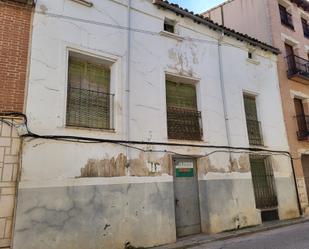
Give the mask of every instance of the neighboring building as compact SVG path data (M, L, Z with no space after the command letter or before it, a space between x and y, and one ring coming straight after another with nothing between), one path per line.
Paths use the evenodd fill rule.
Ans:
M13 249L72 249L124 248L125 244L137 247L147 247L174 242L177 237L201 232L212 233L255 225L270 219L291 219L299 216L296 191L282 112L277 71L277 49L247 36L227 29L166 2L158 0L131 1L115 0L37 0L34 17L26 113L30 132L24 140L21 178L19 183L17 211ZM248 58L248 52L255 48L254 58Z
M0 248L10 248L12 235L12 224L13 226L17 181L17 176L19 172L20 139L15 128L9 127L12 123L16 124L23 122L23 118L15 112L24 112L24 99L26 84L27 67L32 11L32 1L19 1L0 1L0 120L0 213ZM13 112L16 114L6 115Z
M309 183L309 104L309 66L308 56L309 52L309 2L302 0L261 0L257 1L251 0L232 0L206 12L204 15L211 18L215 22L246 33L268 43L280 49L282 54L278 56L278 72L285 120L291 152L294 159L294 164L299 192L299 197L301 201L301 206L305 212L308 207Z

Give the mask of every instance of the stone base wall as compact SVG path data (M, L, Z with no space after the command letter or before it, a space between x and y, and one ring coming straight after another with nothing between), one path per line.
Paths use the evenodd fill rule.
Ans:
M12 229L14 214L16 195L16 191L17 179L19 168L19 163L20 145L21 141L16 132L16 129L11 127L7 124L3 123L0 123L0 248L5 247L10 248L11 241L12 235ZM16 120L6 120L11 122Z
M122 249L128 244L135 248L152 246L176 242L173 186L171 182L137 183L127 183L123 184L76 186L35 188L19 188L17 214L15 229L13 249L97 249L101 248Z

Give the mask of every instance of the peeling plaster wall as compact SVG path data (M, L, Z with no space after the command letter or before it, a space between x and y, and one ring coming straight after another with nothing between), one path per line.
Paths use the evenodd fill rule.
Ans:
M124 240L129 240L135 246L150 246L176 241L174 205L173 174L170 151L200 157L198 161L199 189L203 232L215 232L258 224L261 222L259 212L255 206L248 156L244 154L233 154L231 159L227 153L217 153L203 157L214 150L188 147L156 146L138 146L142 149L163 151L148 154L131 148L128 156L125 147L114 144L87 144L35 139L25 139L22 157L22 169L13 249L27 248L31 249L44 248L48 242L57 248L74 249L82 248L97 249L104 245L117 249L123 247ZM30 131L41 134L57 134L112 139L126 139L125 127L126 115L125 109L126 53L127 30L116 26L126 27L127 15L126 1L94 0L94 8L86 8L71 1L57 0L38 0L34 19L27 107ZM192 21L155 7L150 0L133 1L132 16L132 26L131 69L130 136L132 140L168 142L166 118L165 74L176 75L198 81L197 86L198 107L202 114L204 141L194 143L206 145L228 145L223 111L218 60L217 33ZM226 86L228 111L232 146L249 147L242 95L244 91L257 94L259 117L263 126L264 141L268 149L288 150L279 96L275 56L257 49L255 53L258 64L247 61L248 45L225 36L222 47L223 75ZM115 132L69 128L65 126L67 79L67 64L68 48L114 61L111 71L111 90L115 95ZM281 218L288 218L297 208L290 164L285 158L274 156L277 161L275 171L283 180L276 180ZM160 35L165 16L177 22L176 30L179 35L186 38L182 41ZM111 231L107 237L102 235L107 223ZM24 238L34 235L37 239L24 243ZM124 200L128 200L130 208L123 208ZM140 210L140 203L149 208ZM91 21L74 20L75 17ZM93 202L87 199L95 195ZM136 236L139 230L144 236ZM128 185L131 191L127 197Z

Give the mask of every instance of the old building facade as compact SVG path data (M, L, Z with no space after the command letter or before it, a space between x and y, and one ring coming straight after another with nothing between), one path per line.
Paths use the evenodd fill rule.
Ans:
M309 43L309 4L307 1L289 0L264 0L260 1L246 0L233 0L225 3L211 10L207 11L204 15L219 23L223 23L227 26L249 34L280 49L282 53L278 57L278 73L282 98L282 102L291 153L294 159L294 163L301 203L304 213L308 208L309 180L309 145L308 141L309 129L308 122L309 74L308 65Z
M22 169L18 189L18 199L13 248L42 249L75 249L122 248L126 245L149 247L173 242L179 237L196 233L213 233L260 224L267 219L291 219L299 216L296 191L282 111L277 72L277 49L247 36L217 25L165 1L87 0L38 0L34 14L26 113L28 130L23 140ZM248 56L254 47L254 58Z
M24 122L23 118L19 116L16 112L24 112L24 98L26 85L28 58L28 53L30 34L32 10L32 5L31 1L0 1L0 116L1 120L0 127L0 218L0 248L10 248L12 236L12 229L13 225L16 201L16 196L17 178L20 168L20 146L21 142L16 129L9 126L12 124L17 125Z

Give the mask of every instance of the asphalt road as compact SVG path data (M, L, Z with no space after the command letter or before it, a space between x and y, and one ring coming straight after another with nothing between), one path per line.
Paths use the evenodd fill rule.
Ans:
M305 223L291 226L273 230L259 233L242 237L231 239L223 241L219 241L191 248L196 249L309 249L309 222Z

